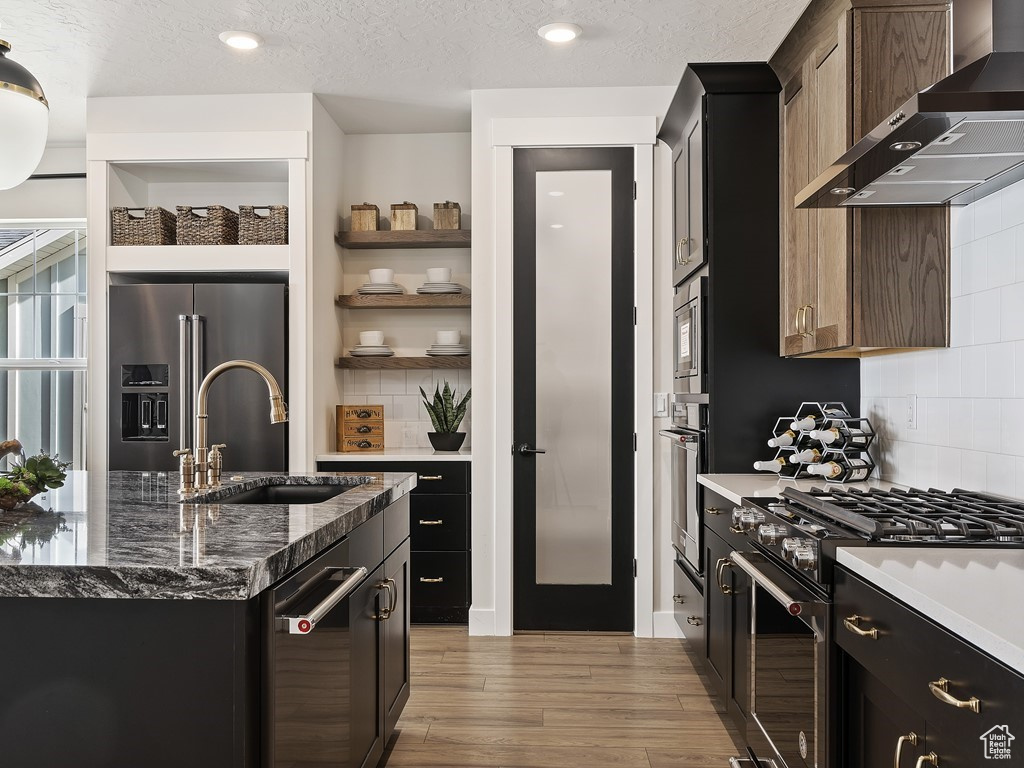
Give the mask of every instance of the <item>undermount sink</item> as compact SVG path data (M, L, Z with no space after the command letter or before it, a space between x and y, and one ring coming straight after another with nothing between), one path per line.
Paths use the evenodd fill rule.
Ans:
M357 486L328 484L305 485L291 484L272 484L258 487L253 489L240 491L220 499L215 503L226 504L314 504L329 500Z

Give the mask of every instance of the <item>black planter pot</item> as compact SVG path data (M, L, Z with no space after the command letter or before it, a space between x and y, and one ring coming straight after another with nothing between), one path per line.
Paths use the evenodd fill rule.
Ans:
M461 447L466 437L466 433L448 433L428 432L428 437L435 451L458 451Z

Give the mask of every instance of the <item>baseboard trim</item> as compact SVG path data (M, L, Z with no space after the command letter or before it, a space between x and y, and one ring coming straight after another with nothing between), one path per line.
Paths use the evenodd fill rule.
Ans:
M496 617L496 613L494 609L478 609L470 608L469 613L469 636L491 636L495 635Z
M657 611L653 613L654 638L681 638L685 637L681 629L675 620L674 611Z

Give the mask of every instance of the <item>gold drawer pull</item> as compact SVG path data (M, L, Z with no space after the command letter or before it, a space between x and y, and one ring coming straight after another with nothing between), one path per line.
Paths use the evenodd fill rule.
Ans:
M686 620L687 624L694 626L701 626L703 622L701 618L697 616L688 616Z
M858 626L863 617L855 615L843 620L844 625L847 630L856 635L862 637L869 637L870 639L877 640L879 636L878 628L862 629Z
M972 697L966 700L958 699L948 692L949 680L943 677L936 681L929 682L928 687L932 694L941 701L957 708L968 709L975 713L980 713L980 700L976 697Z
M926 762L934 766L939 766L939 758L935 752L928 753L930 754L919 757L915 764L915 768L923 768Z
M708 507L704 510L706 514L713 515L719 515L722 513L721 510L715 507Z
M424 520L422 519L418 521L420 525L443 525L443 519L431 520Z
M733 567L734 564L727 558L720 558L716 563L716 581L718 586L723 594L733 594L734 590L731 586L723 583L724 569L728 567Z
M903 746L907 742L914 746L918 745L919 738L916 733L912 732L904 736L900 736L896 748L894 762L894 768L900 768Z
M432 475L428 476L424 475L419 475L417 480L426 481L438 481L443 480L443 475Z
M419 581L422 583L441 583L444 581L443 577L431 578L424 577L420 577Z

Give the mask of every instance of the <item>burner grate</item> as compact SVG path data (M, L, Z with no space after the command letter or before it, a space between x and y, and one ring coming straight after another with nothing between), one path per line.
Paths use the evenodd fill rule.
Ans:
M862 532L872 539L898 539L902 541L1024 541L1024 502L955 488L951 493L938 490L826 489L815 488L808 491L786 489L783 494L793 503L806 506L838 523Z

